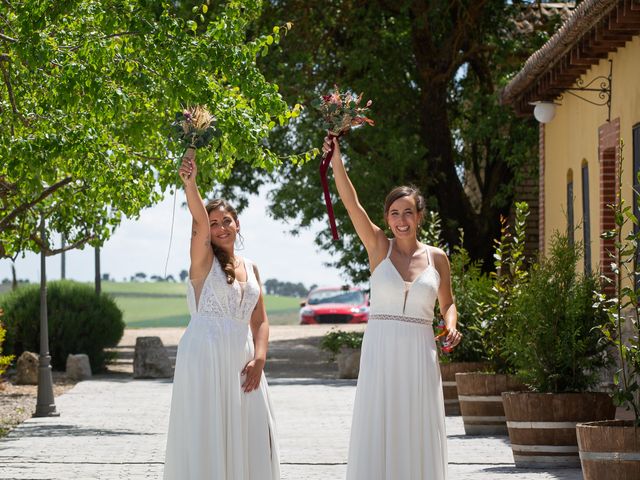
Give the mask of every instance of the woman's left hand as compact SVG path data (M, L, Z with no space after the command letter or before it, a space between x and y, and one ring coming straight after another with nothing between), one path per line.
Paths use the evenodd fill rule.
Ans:
M245 393L248 393L258 388L260 383L265 363L265 359L258 359L254 358L246 364L242 371L242 375L245 375L245 379L242 385L242 387Z
M446 342L447 342L452 346L450 347L454 347L458 345L462 339L462 333L461 333L455 328L450 328L452 329L448 329L448 333L446 337Z

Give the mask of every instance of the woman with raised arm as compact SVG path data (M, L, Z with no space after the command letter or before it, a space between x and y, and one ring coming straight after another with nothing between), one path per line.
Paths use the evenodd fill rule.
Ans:
M274 422L267 384L263 371L266 359L269 329L257 267L251 261L236 254L234 245L241 226L236 212L226 201L219 199L203 204L196 183L197 170L194 148L185 153L179 172L185 188L188 206L192 216L191 261L187 296L191 318L189 324L178 345L164 472L164 480L276 480L280 478L278 450Z
M384 202L384 217L393 237L389 240L384 231L373 223L360 203L343 164L337 137L327 135L323 148L326 153L333 143L334 151L331 161L338 193L368 254L370 269L371 302L369 319L362 346L360 368L355 400L347 469L347 480L443 480L447 478L447 454L443 397L437 350L432 327L435 302L437 298L448 332L446 339L453 347L461 341L461 334L456 330L457 313L452 294L448 258L441 249L420 243L418 234L426 203L416 188L403 186L392 189Z

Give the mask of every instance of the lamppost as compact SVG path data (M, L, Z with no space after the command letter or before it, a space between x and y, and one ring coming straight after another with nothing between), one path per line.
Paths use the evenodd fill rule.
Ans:
M41 225L40 225L42 245L41 246L41 274L40 297L40 347L38 377L37 399L36 410L33 417L60 416L56 409L53 391L53 385L50 361L51 359L49 351L48 330L47 298L46 277L46 264L45 241L46 236L45 225L45 217L41 214Z

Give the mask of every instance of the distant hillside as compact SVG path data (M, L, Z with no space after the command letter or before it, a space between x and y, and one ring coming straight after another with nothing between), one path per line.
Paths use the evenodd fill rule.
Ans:
M125 322L129 328L186 326L189 320L189 315L186 300L187 285L183 283L161 282L102 282L102 291L111 295L123 312ZM295 298L272 295L265 295L265 302L268 316L271 323L276 324L293 324L298 323L299 299ZM0 294L10 290L10 284L5 288L0 288Z

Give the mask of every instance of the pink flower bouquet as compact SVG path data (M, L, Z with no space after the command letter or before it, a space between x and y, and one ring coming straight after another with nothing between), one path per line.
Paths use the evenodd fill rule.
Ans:
M372 101L368 101L364 107L359 106L363 95L357 96L351 92L341 93L336 85L332 94L322 96L313 104L321 113L323 121L323 127L328 131L329 135L340 137L347 133L350 129L365 125L374 125L374 121L363 114L371 107ZM333 238L335 241L339 238L329 191L327 176L328 167L333 153L333 147L323 156L320 166L321 180Z

